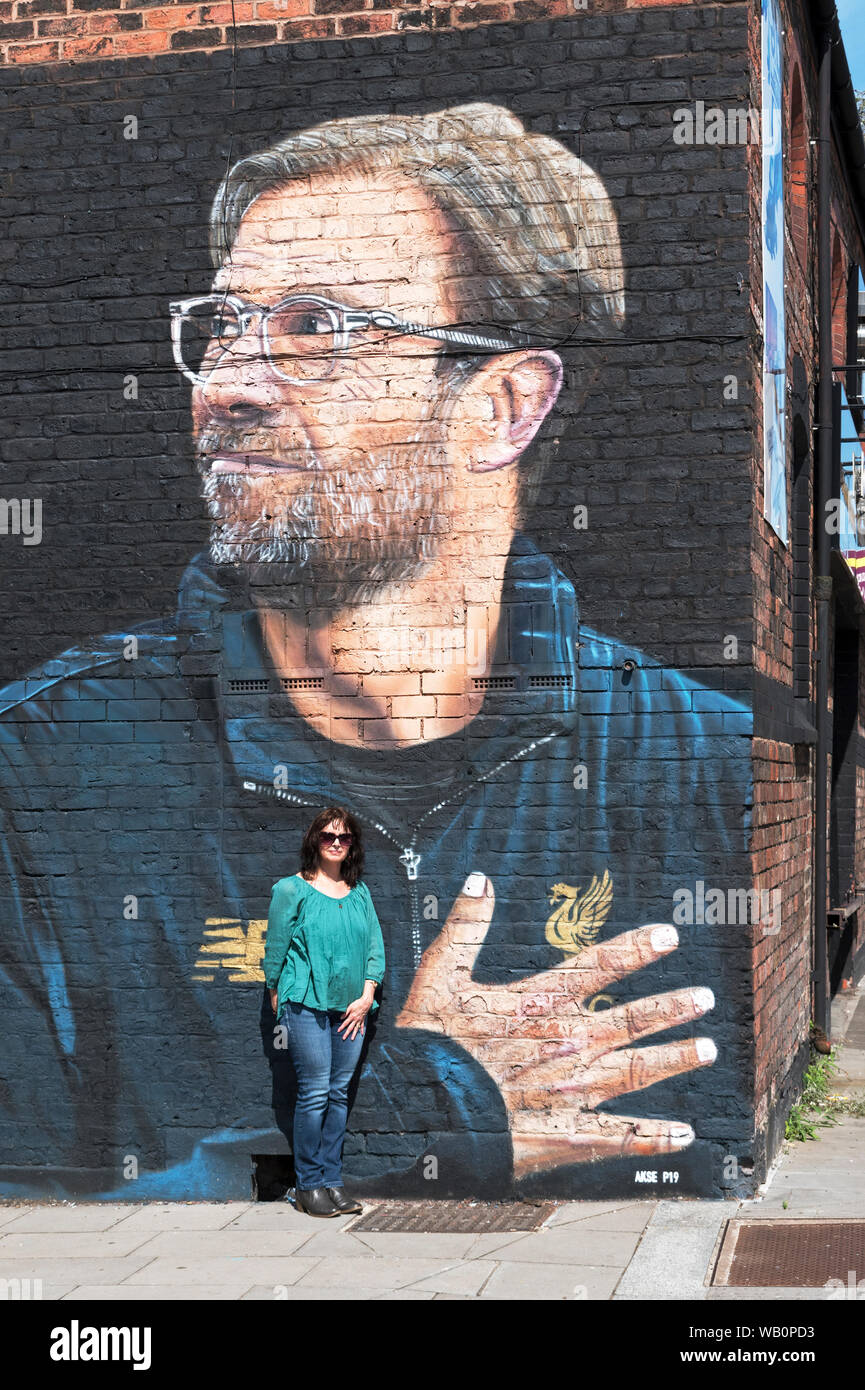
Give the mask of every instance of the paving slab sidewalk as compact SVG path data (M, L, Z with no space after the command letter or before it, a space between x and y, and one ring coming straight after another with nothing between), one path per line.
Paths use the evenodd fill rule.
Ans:
M659 1202L646 1227L642 1241L614 1293L614 1299L723 1301L830 1300L838 1293L828 1288L762 1288L712 1287L709 1283L726 1224L731 1219L765 1220L865 1218L865 1118L843 1117L837 1125L818 1129L819 1140L786 1142L758 1197L735 1204L724 1202L683 1203ZM832 1037L841 1044L839 1051L840 1073L832 1083L835 1094L865 1094L865 985L837 997L832 1010Z
M539 1231L472 1234L352 1232L350 1215L325 1222L297 1212L289 1202L253 1203L3 1205L0 1209L0 1279L41 1280L41 1297L60 1301L151 1299L244 1300L357 1299L610 1299L657 1204L653 1201L563 1202Z

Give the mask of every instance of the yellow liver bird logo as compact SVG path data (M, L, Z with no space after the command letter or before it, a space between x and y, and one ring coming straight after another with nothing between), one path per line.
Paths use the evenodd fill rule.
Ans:
M548 902L558 905L546 921L546 938L549 943L565 952L575 954L594 942L609 913L613 896L612 878L606 869L601 880L595 874L585 891L562 882L554 884Z

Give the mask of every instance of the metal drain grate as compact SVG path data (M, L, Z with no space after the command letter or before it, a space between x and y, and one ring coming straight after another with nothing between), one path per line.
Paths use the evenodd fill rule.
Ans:
M447 1232L451 1233L472 1232L530 1231L538 1229L557 1207L555 1203L532 1204L519 1202L507 1203L488 1203L451 1200L447 1201L386 1201L376 1205L350 1224L351 1230L386 1232Z
M732 1221L728 1223L712 1283L734 1287L821 1288L831 1279L840 1280L846 1285L850 1271L856 1271L857 1280L865 1271L865 1220L846 1219L833 1221L805 1220L785 1221L763 1220L754 1222Z

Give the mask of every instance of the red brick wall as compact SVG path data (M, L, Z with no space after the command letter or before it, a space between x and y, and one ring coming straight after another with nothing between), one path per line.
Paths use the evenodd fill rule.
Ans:
M781 922L777 935L756 935L753 949L755 1030L755 1105L759 1125L789 1091L785 1087L799 1047L807 1035L812 1006L810 976L811 953L814 754L800 745L798 767L794 746L757 739L754 745L754 803L752 852L755 889L782 891ZM809 143L817 137L817 66L806 36L804 0L781 0L784 27L786 252L788 371L796 354L805 362L813 413L817 386L816 147ZM752 570L754 577L754 662L756 669L788 687L793 681L792 608L792 547L783 546L763 516L761 358L756 335L762 333L761 155L758 144L747 147L751 170L751 309L756 346L752 358L754 477L752 524ZM860 258L851 204L836 150L832 192L833 224L840 238L839 281L846 295L846 273L850 260ZM752 105L760 106L760 3L752 0L750 33ZM801 138L795 152L790 139L797 72L802 78ZM833 324L834 361L843 361L846 306L838 303ZM788 410L788 476L792 477L792 432ZM812 607L810 627L812 651L816 645L816 610ZM865 783L860 772L860 811L865 814ZM865 869L865 846L856 857Z
M810 244L810 191L809 170L811 161L809 144L810 132L807 127L800 63L790 52L791 72L789 99L790 128L789 165L790 197L790 214L792 246L798 262L797 271L803 278L807 277L807 272Z
M816 271L813 258L814 246L803 234L803 224L814 226L817 170L815 148L809 143L816 135L817 76L809 53L800 40L804 15L800 0L781 1L785 20L784 48L785 106L785 260L788 369L798 354L809 368L809 382L816 383L813 371L817 350L814 316L816 309ZM781 542L763 515L764 476L763 465L762 358L760 347L763 330L762 239L762 161L760 145L755 142L746 147L750 170L751 243L750 308L753 345L750 388L753 402L754 478L751 551L754 580L754 665L759 672L792 687L793 676L792 585L792 550ZM752 0L750 14L751 106L761 109L761 8L759 0ZM795 163L790 158L790 135L794 89L801 81L803 141ZM788 427L788 460L792 454L791 432Z
M502 0L496 3L475 3L470 0L395 3L391 0L235 0L233 8L229 0L213 4L170 4L140 0L9 0L0 0L0 54L4 61L19 63L164 53L173 50L206 50L234 44L258 44L340 36L349 37L398 30L467 26L501 21L556 17L590 10L578 0ZM687 0L591 0L591 9L614 10L692 2Z
M786 17L784 43L785 103L785 179L786 213L785 260L788 368L797 354L805 362L812 391L816 391L818 342L816 333L817 281L815 226L816 211L817 150L811 143L817 137L817 69L810 49L800 36L804 33L804 6L801 0L781 0ZM754 664L759 671L786 684L792 684L792 557L790 548L783 546L763 516L761 353L755 350L752 357L752 380L754 447L754 507L752 519L752 569L754 576ZM851 263L864 261L848 191L836 151L832 184L833 316L833 362L843 364L846 355L847 275ZM746 147L750 167L751 237L750 308L754 338L762 332L761 191L761 152L754 142ZM751 105L760 108L760 3L752 0L750 29ZM803 139L796 160L792 156L790 136L795 73L801 74ZM788 427L788 460L791 456L792 435Z
M755 1070L754 1075L756 1115L759 1128L781 1097L798 1044L807 1037L811 1007L810 993L811 943L810 939L811 869L813 848L811 787L813 752L798 764L792 746L758 738L754 743L754 805L752 849L756 888L780 892L780 911L772 922L754 927L752 962L754 998Z

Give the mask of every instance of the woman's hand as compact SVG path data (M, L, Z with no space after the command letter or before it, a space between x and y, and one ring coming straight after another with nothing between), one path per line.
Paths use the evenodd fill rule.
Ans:
M358 1031L363 1035L365 1031L365 1018L371 1007L375 991L367 986L364 991L363 995L348 1006L336 1030L347 1040L354 1039Z

